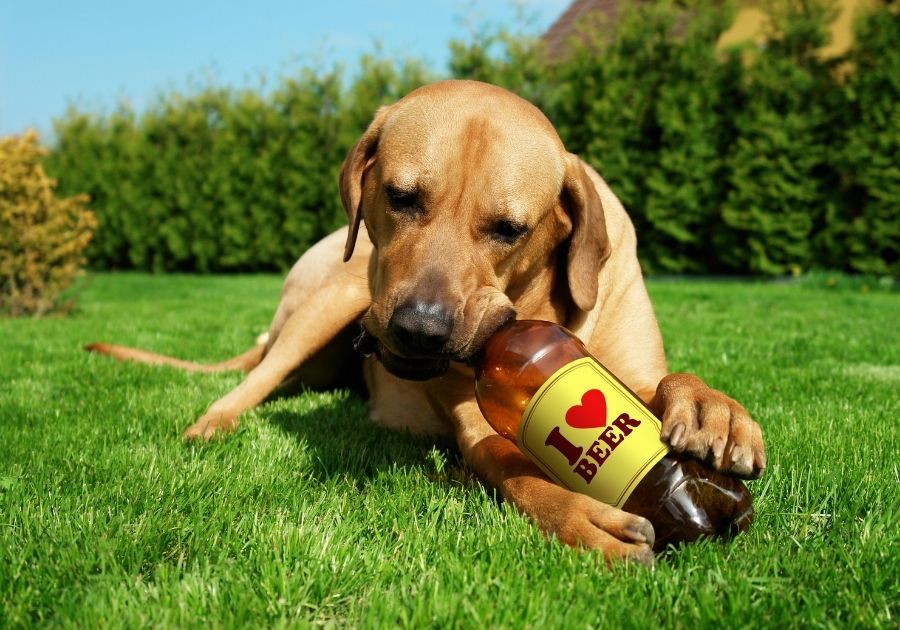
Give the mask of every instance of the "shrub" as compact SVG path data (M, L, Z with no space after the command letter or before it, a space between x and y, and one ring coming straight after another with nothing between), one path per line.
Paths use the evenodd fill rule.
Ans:
M829 157L837 130L834 107L836 96L831 64L823 61L816 51L826 43L827 26L832 16L827 4L802 0L785 0L773 14L774 27L764 51L756 55L745 71L739 107L734 113L737 141L727 157L729 193L721 210L721 228L717 231L715 243L726 271L773 275L809 268L817 263L812 240L836 201L838 175L832 171Z
M843 140L832 154L833 168L842 172L842 203L832 207L826 224L817 239L822 263L836 269L848 269L859 273L900 276L900 115L900 46L900 19L897 14L898 8L890 9L885 7L862 15L857 24L855 46L847 58L852 68L841 87L845 105L840 127L846 130Z
M449 43L450 51L449 70L452 78L482 81L503 87L519 95L540 107L545 103L548 90L553 90L556 86L549 78L544 49L540 41L530 37L515 34L504 28L493 30L475 31L469 41L453 40Z
M139 117L125 106L107 116L89 115L72 110L55 123L57 143L47 162L48 170L59 177L63 191L89 191L99 220L98 236L87 252L92 265L99 268L136 268L159 272L172 271L226 272L288 269L306 248L346 221L336 185L341 161L367 125L378 106L395 100L429 79L422 66L413 62L401 65L368 54L362 61L360 75L346 83L339 69L324 71L302 70L298 76L286 77L265 94L249 89L236 90L209 85L185 95L175 93L164 95Z
M663 1L624 8L614 29L601 22L590 29L594 36L573 39L574 53L554 66L557 89L548 91L547 110L567 147L593 165L609 183L629 211L640 238L639 254L645 272L709 272L717 267L719 256L710 243L716 229L717 212L726 193L724 156L728 154L733 133L730 117L734 84L740 80L741 66L730 60L720 60L714 42L730 22L730 7L708 6L701 11Z
M84 194L60 200L54 193L55 182L46 175L40 161L45 151L39 146L37 133L30 131L20 136L11 136L0 139L0 312L15 316L24 314L41 315L69 305L62 304L62 293L71 285L84 261L83 251L90 240L95 226L94 215L84 207L89 198Z

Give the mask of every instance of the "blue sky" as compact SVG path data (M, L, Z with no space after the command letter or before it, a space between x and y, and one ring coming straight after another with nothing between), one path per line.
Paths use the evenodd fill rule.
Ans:
M82 110L108 112L124 99L139 110L161 92L181 88L211 78L218 84L236 86L257 85L260 74L273 78L305 65L342 62L350 69L362 53L373 51L378 40L387 55L421 57L435 70L445 70L450 38L466 38L473 25L517 25L517 4L528 18L528 30L539 33L548 27L569 4L569 0L267 0L236 2L228 0L163 0L138 2L129 0L0 0L0 135L20 132L31 125L45 135L52 131L51 121L62 114L70 102Z

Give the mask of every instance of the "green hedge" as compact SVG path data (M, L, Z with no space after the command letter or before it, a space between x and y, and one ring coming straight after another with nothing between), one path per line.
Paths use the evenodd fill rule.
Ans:
M824 42L830 13L825 2L782 0L774 12L774 29L765 47L718 52L713 44L732 18L727 8L686 11L683 3L648 3L624 13L612 36L586 38L562 61L548 62L538 41L499 30L451 43L450 76L484 80L507 87L540 106L557 127L568 148L581 155L604 175L631 213L640 232L642 264L648 272L785 274L817 267L898 276L900 113L900 24L895 9L881 8L860 17L854 49L842 59L823 61L814 53ZM56 125L57 143L47 163L64 193L89 192L100 226L88 255L94 267L205 271L286 269L306 247L344 221L335 184L340 162L377 107L434 78L419 64L366 56L350 81L339 71L306 71L281 81L270 93L209 87L187 95L167 94L140 116L125 108L104 117L70 110Z
M340 163L379 105L393 101L430 79L421 66L412 62L402 66L372 57L365 57L360 78L346 89L340 71L320 72L306 70L298 77L285 78L270 94L210 87L189 95L167 94L139 117L126 107L104 117L70 110L56 125L57 144L46 162L64 190L88 191L100 224L88 254L94 268L133 268L160 271L249 271L286 269L311 244L346 221L336 187Z

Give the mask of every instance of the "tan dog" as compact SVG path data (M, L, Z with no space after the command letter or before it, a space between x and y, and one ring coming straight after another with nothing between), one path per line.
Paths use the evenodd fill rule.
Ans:
M476 82L446 81L420 88L393 105L381 108L343 165L339 186L350 226L327 237L306 252L289 273L266 341L239 357L214 366L203 366L105 344L90 347L120 358L178 365L190 369L251 369L245 380L185 431L185 438L205 438L235 427L241 413L257 405L292 376L320 386L335 386L347 377L348 332L361 320L364 330L357 344L373 353L363 364L373 420L420 433L453 433L467 465L546 532L569 544L601 549L606 556L652 561L653 529L647 520L554 485L510 442L498 436L485 421L474 398L473 373L465 364L489 335L511 317L557 321L575 332L607 367L649 403L663 421L662 437L675 449L710 461L716 468L746 477L758 476L766 464L760 428L738 403L688 374L667 375L662 340L641 275L633 226L619 201L595 171L566 150L551 124L537 108L503 89Z

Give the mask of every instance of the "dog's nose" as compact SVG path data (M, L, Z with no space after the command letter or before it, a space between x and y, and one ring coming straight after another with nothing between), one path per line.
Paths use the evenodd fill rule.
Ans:
M439 303L429 303L416 300L401 305L395 309L389 322L389 329L401 352L413 355L432 355L441 353L446 343L450 338L453 327L453 317L446 307Z

